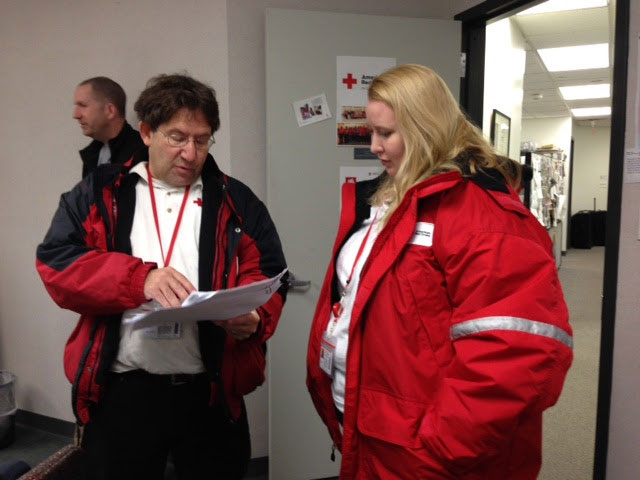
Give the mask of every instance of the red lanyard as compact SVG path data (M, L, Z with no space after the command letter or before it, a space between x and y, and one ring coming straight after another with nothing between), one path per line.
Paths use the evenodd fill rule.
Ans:
M378 212L377 210L376 213L370 225L360 246L355 259L349 276L346 282L344 291L339 301L333 304L332 309L335 318L334 322L339 318L343 311L342 300L346 294L346 290L351 281L357 264L362 254L370 233L375 222L377 218Z
M165 258L163 248L157 211L154 190L149 165L146 166L148 179L150 196L156 229L162 257L165 268L169 265L180 226L183 214L190 189L190 184L186 187L182 202L176 222L170 244L166 259Z

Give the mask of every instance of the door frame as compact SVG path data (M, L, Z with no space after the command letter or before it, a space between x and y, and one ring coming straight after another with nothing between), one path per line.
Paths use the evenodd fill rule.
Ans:
M624 161L624 141L626 121L627 82L628 68L630 0L616 0L614 67L612 101L606 240L603 281L603 295L601 315L601 334L593 480L604 480L606 475L611 399L619 250L619 244ZM511 16L526 8L542 3L543 0L488 0L455 15L454 19L462 22L462 50L466 55L465 77L461 79L460 104L474 123L482 129L483 113L485 40L485 28L489 20L497 20Z

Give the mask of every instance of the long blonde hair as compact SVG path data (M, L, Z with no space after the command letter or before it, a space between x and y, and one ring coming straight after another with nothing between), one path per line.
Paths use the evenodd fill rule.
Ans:
M395 176L389 176L380 186L370 201L375 205L390 204L384 219L385 222L413 186L439 173L456 170L462 173L465 162L471 175L483 168L493 168L498 170L513 188L517 188L521 179L519 164L497 154L484 138L481 131L468 120L442 78L432 70L424 66L415 64L405 64L390 69L373 80L368 92L368 101L382 101L394 111L398 130L404 140L405 148L404 157Z

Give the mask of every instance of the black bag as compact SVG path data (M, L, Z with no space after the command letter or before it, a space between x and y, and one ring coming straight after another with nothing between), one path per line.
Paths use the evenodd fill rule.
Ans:
M594 246L605 246L606 219L606 211L601 210L597 210L592 212L592 237Z
M574 214L571 218L571 228L570 232L571 238L571 245L573 248L586 249L591 249L593 245L592 211L585 210Z

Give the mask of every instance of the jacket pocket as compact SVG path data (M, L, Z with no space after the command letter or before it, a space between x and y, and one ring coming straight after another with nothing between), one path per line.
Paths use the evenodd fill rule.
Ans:
M236 342L226 347L230 354L230 358L225 359L224 368L230 370L228 377L231 379L231 392L237 396L244 396L253 391L265 382L266 352L266 346L264 343L248 341Z
M424 446L420 439L419 430L428 409L428 405L423 403L400 398L389 394L364 388L360 391L357 423L359 431L363 434L372 437L397 445L409 448L420 448Z
M455 476L427 449L420 439L419 431L429 408L427 404L400 398L378 391L363 389L360 394L360 401L357 418L359 434L358 449L359 459L362 465L362 475L356 478L395 480L480 480Z

